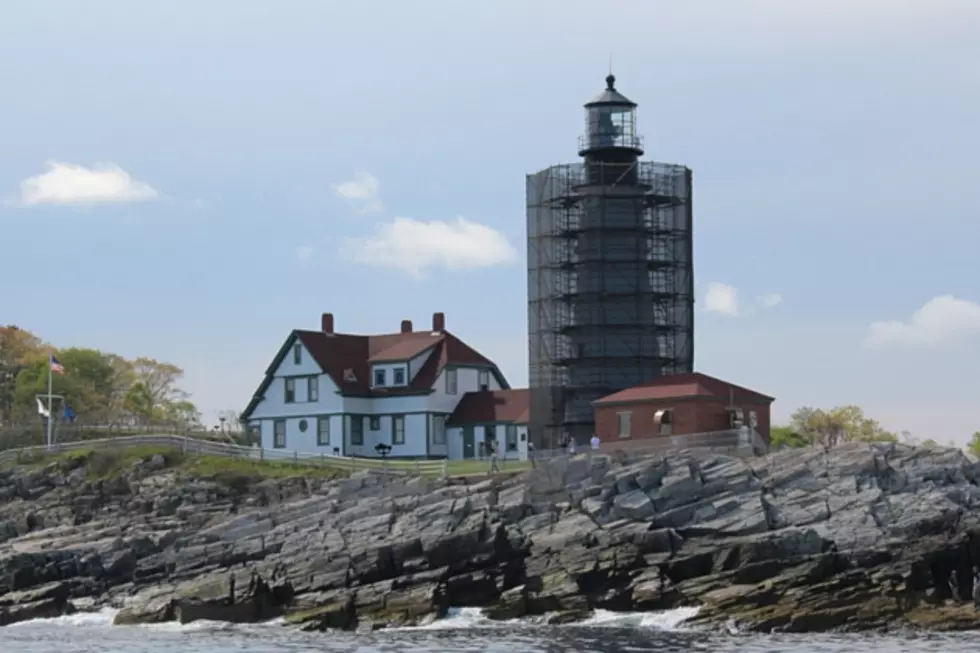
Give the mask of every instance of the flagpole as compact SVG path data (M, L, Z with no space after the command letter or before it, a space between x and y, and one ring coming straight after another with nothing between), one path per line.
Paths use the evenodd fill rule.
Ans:
M52 447L53 433L53 375L51 355L49 353L48 376L48 405L47 428L46 436L47 444L49 451Z

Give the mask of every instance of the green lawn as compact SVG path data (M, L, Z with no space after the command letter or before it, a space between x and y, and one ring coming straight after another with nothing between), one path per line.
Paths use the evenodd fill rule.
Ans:
M448 472L450 476L464 476L488 474L490 470L490 465L489 461L483 460L456 460L452 461L448 461ZM527 461L513 460L501 460L498 465L501 472L504 473L509 472L522 471L530 468L530 463Z
M442 460L384 460L372 458L341 458L265 460L187 453L173 447L150 445L136 445L116 448L83 448L58 453L36 452L22 453L18 457L4 460L2 465L7 467L16 465L37 468L61 461L69 470L84 464L89 480L97 480L112 477L132 468L139 461L148 461L156 455L163 456L167 468L196 477L237 477L243 479L257 479L300 477L333 478L366 469L387 470L430 477L442 477L444 465ZM452 477L490 474L490 462L483 460L457 460L445 462L445 471ZM498 465L501 473L522 471L531 467L528 461L501 460Z
M106 449L79 449L53 454L43 452L24 454L18 458L5 461L5 466L20 465L32 468L39 468L54 463L63 463L69 469L85 465L88 479L94 481L112 477L132 468L139 461L149 462L156 454L164 458L166 468L194 477L222 479L259 480L278 478L302 477L332 478L346 475L345 470L302 462L297 463L282 461L261 461L212 455L186 454L174 447L141 445Z

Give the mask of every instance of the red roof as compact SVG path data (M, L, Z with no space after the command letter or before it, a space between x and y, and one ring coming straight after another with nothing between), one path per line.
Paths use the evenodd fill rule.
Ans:
M529 389L510 389L504 390L470 392L465 394L446 423L451 426L470 424L482 424L500 422L509 422L521 424L527 424L529 420Z
M700 397L709 397L727 400L733 390L743 398L747 395L763 402L773 402L774 398L702 373L696 372L670 375L655 380L646 384L625 389L602 398L592 403L596 405L629 403L665 399L676 399Z
M446 330L375 335L327 333L322 331L294 330L266 371L266 377L243 414L246 418L260 401L275 372L295 340L301 342L326 375L330 377L342 394L379 397L412 394L430 391L442 370L448 366L479 366L490 367L500 384L505 386L506 382L494 363ZM379 362L407 361L429 350L430 354L406 387L371 388L371 364Z

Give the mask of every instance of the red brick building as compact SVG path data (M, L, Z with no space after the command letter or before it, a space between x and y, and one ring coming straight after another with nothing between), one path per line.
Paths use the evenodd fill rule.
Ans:
M626 389L594 401L596 433L604 444L629 439L633 440L724 431L747 426L755 428L768 445L770 438L770 407L775 398L701 373L685 373L664 377L648 384Z

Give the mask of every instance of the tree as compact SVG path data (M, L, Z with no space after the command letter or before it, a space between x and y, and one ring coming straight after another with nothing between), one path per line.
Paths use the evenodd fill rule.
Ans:
M968 442L967 448L970 453L976 456L980 457L980 430L974 432L969 443Z
M782 426L773 426L770 430L770 446L774 449L778 449L786 447L791 448L798 448L807 446L809 442L807 438L796 431L792 426L786 425Z
M199 427L201 423L201 414L195 405L188 400L180 400L165 405L163 413L164 420L171 423L179 424L186 428Z
M47 395L49 378L48 353L55 353L66 371L51 377L53 393L63 397L82 423L104 426L138 422L145 424L162 421L191 425L199 423L200 415L188 395L176 385L184 373L178 366L146 357L130 361L116 354L88 348L72 348L55 350L29 332L12 326L0 328L0 421L12 422L14 415L29 424L39 424L37 417L37 397ZM64 406L56 402L54 408L60 412Z
M178 366L146 357L139 357L132 362L132 371L135 381L133 389L139 386L140 405L144 411L143 416L153 416L156 409L163 409L169 404L187 399L188 395L177 387L177 382L183 377L183 370Z
M66 402L76 414L85 415L89 420L102 422L109 419L108 409L114 381L115 371L107 357L98 350L90 349L73 348L56 352L58 359L66 367L65 375L55 374L52 378L52 392L63 397L63 404L55 404L55 410L62 409ZM21 415L35 413L37 396L47 394L49 370L48 359L44 357L25 367L16 378L15 405Z
M11 421L13 416L16 390L16 379L25 366L34 360L41 357L44 344L37 336L14 325L0 326L0 424Z
M885 441L897 441L895 434L884 429L876 420L866 417L860 407L853 405L837 406L827 411L810 407L802 407L791 415L791 426L811 443L831 447L846 441L864 441L868 442Z

